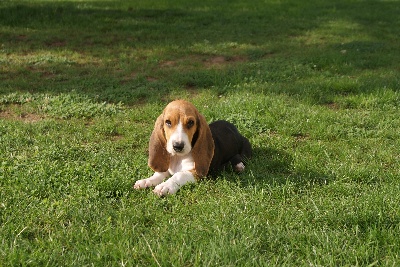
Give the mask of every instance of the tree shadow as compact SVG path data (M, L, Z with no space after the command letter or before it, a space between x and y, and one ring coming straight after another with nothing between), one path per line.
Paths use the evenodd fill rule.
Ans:
M307 78L314 76L316 72L353 76L365 70L383 69L388 70L399 69L399 49L397 45L400 34L400 22L395 19L400 9L400 3L392 1L349 2L345 1L313 1L305 3L292 0L283 2L257 3L198 3L191 7L189 3L167 4L157 8L145 3L138 7L132 2L107 2L101 1L17 3L9 2L0 5L0 18L2 49L9 55L18 55L0 73L3 84L0 94L5 94L13 91L55 93L75 91L101 101L132 103L159 101L169 95L176 87L191 93L206 88L221 93L216 88L231 84L241 84L245 78L253 77L260 83L278 83L276 93L287 93L298 98L314 99L316 103L329 103L336 94L348 94L340 90L335 90L329 83L324 90L319 83L307 84ZM347 43L313 42L312 33L317 30L329 31L340 36L355 34L364 35L365 40L351 41ZM368 78L361 78L359 87L349 89L354 94L364 93L369 82ZM398 76L384 77L387 82L381 84L398 85ZM22 83L20 77L28 76L30 80ZM288 61L297 67L288 70ZM318 38L324 38L324 33L320 33ZM335 28L335 23L344 24Z

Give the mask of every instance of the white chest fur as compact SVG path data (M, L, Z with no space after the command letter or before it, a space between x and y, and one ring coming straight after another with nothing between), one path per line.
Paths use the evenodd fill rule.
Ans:
M177 155L171 156L170 162L169 173L172 175L178 172L193 170L194 168L194 162L191 153L189 153L183 156L179 156Z

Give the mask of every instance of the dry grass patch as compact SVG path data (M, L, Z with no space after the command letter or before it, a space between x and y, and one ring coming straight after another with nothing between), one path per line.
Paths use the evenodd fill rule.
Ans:
M21 121L27 123L34 123L40 121L44 119L44 116L33 113L29 113L23 112L18 113L14 111L11 109L8 109L0 111L0 119L15 121Z

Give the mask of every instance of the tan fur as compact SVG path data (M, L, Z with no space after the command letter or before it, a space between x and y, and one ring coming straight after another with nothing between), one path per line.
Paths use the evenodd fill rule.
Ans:
M148 164L154 171L159 172L164 172L168 170L170 161L170 156L166 149L165 150L166 144L166 139L164 133L163 126L164 122L162 113L157 119L155 123L154 129L151 135L149 143L149 155Z
M199 114L196 108L190 103L186 101L181 100L177 100L168 104L164 110L163 115L164 113L164 129L166 140L169 140L170 136L175 130L180 120L182 124L185 127L190 120L194 121L196 123L190 128L185 128L186 133L188 134L189 139L190 143L197 129L197 118ZM168 119L171 123L171 127L166 127L165 123Z
M192 145L191 153L195 164L195 177L202 177L207 175L214 152L214 141L213 141L210 129L203 115L200 114L192 103L182 100L177 100L168 104L161 115L158 118L155 124L155 127L150 138L149 147L149 159L148 164L154 171L161 172L167 171L170 161L170 156L166 149L166 143L170 136L174 131L180 120L187 134ZM197 136L196 142L193 145L193 138ZM188 124L190 121L194 123L190 128ZM169 125L166 124L167 120Z
M198 113L198 120L199 122L197 127L198 135L197 140L192 149L192 156L194 160L195 164L195 169L198 177L202 177L207 175L214 153L214 141L212 137L211 131L203 115Z

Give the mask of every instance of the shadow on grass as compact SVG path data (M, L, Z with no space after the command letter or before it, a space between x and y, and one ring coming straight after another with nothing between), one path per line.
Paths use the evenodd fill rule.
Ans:
M311 99L317 103L329 103L336 94L356 94L375 90L368 77L358 78L359 86L349 87L344 91L329 84L324 88L319 82L308 84L307 79L320 75L331 77L337 75L357 76L363 70L398 70L400 25L397 15L400 9L400 3L391 1L370 1L366 2L330 1L300 2L295 0L283 2L257 2L249 4L237 2L165 3L157 7L149 3L96 1L64 2L7 2L0 4L2 49L10 56L18 56L0 72L3 83L0 94L8 93L16 90L25 92L64 93L73 90L101 101L132 103L164 100L176 88L193 92L205 88L222 87L228 84L241 84L245 78L253 77L260 83L270 82L278 84L276 93L286 93L301 98ZM398 76L392 74L382 78L379 86L398 86ZM366 39L333 44L329 35L337 36L343 40L349 39L353 33ZM23 58L36 53L40 55L29 59ZM23 62L15 64L21 58Z
M289 183L293 185L298 191L313 186L318 186L327 185L335 179L331 174L324 173L314 168L295 168L293 165L293 159L291 155L285 151L272 148L265 149L263 148L255 148L253 157L246 166L246 169L244 173L237 175L229 171L225 171L223 177L229 181L235 182L239 181L240 185L244 187L253 186L275 186L284 185Z

